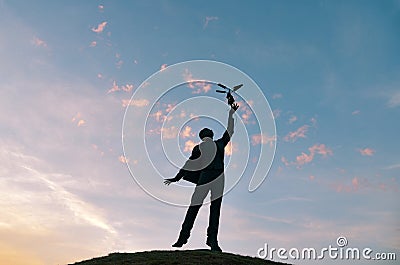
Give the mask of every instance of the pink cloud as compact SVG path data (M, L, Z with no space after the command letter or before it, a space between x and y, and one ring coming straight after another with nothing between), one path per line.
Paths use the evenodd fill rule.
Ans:
M352 185L354 190L357 190L359 186L359 182L357 177L354 177L352 180Z
M183 131L182 130L180 134L181 138L187 138L195 136L196 135L192 132L192 128L189 126L185 126L185 127Z
M360 110L356 110L352 112L352 115L356 115L360 114L361 111Z
M123 99L122 102L122 106L124 107L131 106L140 107L144 107L148 105L149 103L150 102L146 99L139 99L135 100Z
M290 166L291 163L284 157L282 155L281 160L284 164L286 166Z
M99 11L102 12L104 11L104 5L99 5L98 8Z
M113 86L109 89L107 93L111 93L117 91L119 91L120 90L117 84L116 85L116 81L113 81Z
M124 60L118 60L115 64L118 69L120 69L122 66L124 62L122 61Z
M43 40L38 38L39 37L34 36L31 42L34 46L38 47L42 47L46 48L47 47L47 43Z
M207 27L209 23L210 22L214 20L218 20L219 18L215 16L209 17L208 15L205 19L205 22L203 26L203 29L207 28Z
M310 119L310 121L313 127L314 126L315 127L317 123L316 117L315 119L314 117Z
M155 118L157 122L163 122L165 119L165 115L162 114L164 113L160 110L156 112L155 113L150 115L150 116Z
M167 64L162 64L160 68L160 71L162 71L166 69L167 68Z
M289 124L295 123L293 122L297 121L297 117L293 115L289 118L289 122L288 120Z
M82 126L86 123L85 120L82 119L78 121L77 125L78 127Z
M289 132L289 134L284 137L284 140L288 142L289 141L294 142L299 138L306 138L306 133L308 130L309 126L307 125L303 125L295 131L293 132Z
M120 86L117 85L116 81L113 81L113 85L112 86L108 91L107 93L113 93L111 92L121 91L121 90L126 92L130 92L134 87L134 85L130 84L128 84Z
M232 156L232 154L237 152L238 151L238 147L236 143L234 143L230 142L226 147L225 150L225 155L230 156Z
M91 30L96 33L100 33L104 31L102 30L104 30L106 25L107 25L107 22L105 21L101 23L96 27L98 28L92 28Z
M283 97L282 94L278 93L276 93L272 95L272 99L278 99Z
M185 69L183 74L182 75L185 82L188 82L188 87L194 89L192 88L196 88L195 87L193 83L194 79L192 73L187 69Z
M165 113L168 113L172 111L175 107L177 105L173 104L167 104L166 107L165 111L167 112Z
M71 122L76 123L77 127L80 127L84 125L85 123L86 125L86 122L82 117L81 113L78 112L77 114L72 117Z
M265 144L270 144L270 146L274 146L273 145L276 141L276 136L269 136L265 134L256 134L251 136L251 141L252 145Z
M323 144L317 144L309 148L310 153L315 154L319 154L325 157L325 156L329 155L333 155L333 154L332 150L328 148Z
M90 47L94 47L98 44L97 43L96 41L92 41L89 46Z
M193 94L199 94L203 92L206 93L211 89L211 85L212 84L201 81L197 81L199 82L193 82L188 85L192 88L197 88L192 91Z
M324 157L328 156L329 155L333 155L333 154L332 150L328 148L323 144L316 144L308 148L309 152L309 154L302 152L300 155L296 156L296 160L293 162L289 162L286 158L282 157L282 162L287 166L293 165L300 166L307 164L313 161L315 157L316 154L320 155Z
M98 73L97 76L100 80L101 79L103 78L103 75L100 73Z
M177 137L178 133L178 128L177 128L174 126L170 127L165 127L161 128L162 138L165 139L173 139Z
M370 148L363 148L365 149L361 149L357 150L359 151L361 155L366 156L373 156L375 152L376 151Z
M185 142L185 146L184 147L183 152L190 153L192 152L193 148L197 145L194 141L190 140L189 140Z
M275 119L276 119L280 117L282 111L279 109L275 109L277 110L273 110L272 114L273 113L274 120Z
M125 164L129 162L129 158L128 160L125 156L122 155L118 157L118 159L120 162Z
M303 152L302 154L296 157L296 163L294 164L301 165L305 165L303 164L309 163L314 159L314 155L313 153L309 154L307 154Z
M246 103L246 102L241 101L237 103L240 105L239 110L240 116L245 124L255 124L255 121L251 119L253 115L253 113L251 109ZM250 102L248 102L249 104L250 106Z

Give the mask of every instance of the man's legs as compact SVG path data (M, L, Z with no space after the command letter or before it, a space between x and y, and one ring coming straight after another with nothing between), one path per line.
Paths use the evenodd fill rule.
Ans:
M209 225L207 231L207 243L211 248L213 250L221 251L218 245L218 241L217 239L219 227L220 212L221 206L224 187L224 174L222 173L218 178L213 181L211 188L211 200L209 220Z
M197 185L191 199L191 204L188 209L180 232L178 240L173 246L174 247L180 247L184 244L186 244L188 239L190 236L190 232L193 227L195 219L196 219L198 212L204 200L207 195L209 190L209 186L207 185L199 185L198 187Z

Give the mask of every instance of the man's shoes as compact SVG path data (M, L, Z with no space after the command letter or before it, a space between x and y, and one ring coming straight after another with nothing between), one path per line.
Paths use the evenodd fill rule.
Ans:
M180 248L181 247L185 244L187 243L187 239L184 239L178 238L177 242L172 245L172 247Z
M207 239L206 244L207 245L211 248L211 251L222 252L222 250L219 246L218 243L219 242L215 240L211 240Z

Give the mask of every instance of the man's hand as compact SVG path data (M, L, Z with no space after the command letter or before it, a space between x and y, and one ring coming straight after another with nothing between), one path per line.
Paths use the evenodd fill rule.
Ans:
M175 178L171 178L164 180L164 184L167 186L169 186L172 182L176 182Z
M240 106L236 103L235 103L231 105L230 114L236 113L235 112L239 107Z

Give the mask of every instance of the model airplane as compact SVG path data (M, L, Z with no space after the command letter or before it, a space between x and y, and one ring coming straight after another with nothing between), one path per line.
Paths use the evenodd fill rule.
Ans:
M235 100L232 95L232 93L234 93L243 86L243 84L237 85L232 88L230 88L220 83L217 84L217 85L225 90L216 90L216 92L221 93L225 93L227 94L226 97L228 101L228 105L232 106L235 102Z

